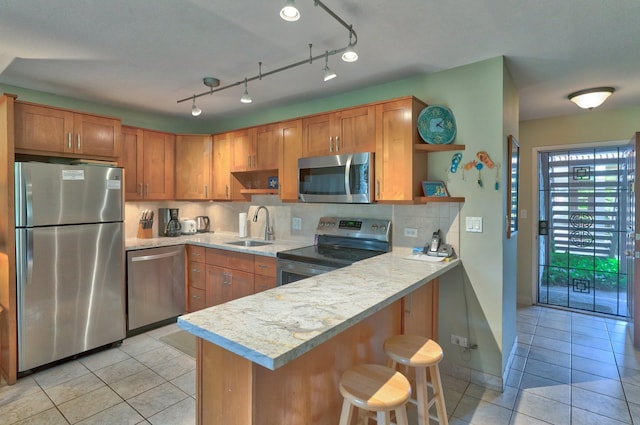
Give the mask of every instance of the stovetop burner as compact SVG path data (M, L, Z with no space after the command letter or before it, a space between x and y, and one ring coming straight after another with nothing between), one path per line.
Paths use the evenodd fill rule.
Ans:
M358 261L391 251L390 230L390 221L377 219L356 219L332 217L321 217L316 230L316 245L285 251L278 252L277 257L281 259L338 268L347 266Z

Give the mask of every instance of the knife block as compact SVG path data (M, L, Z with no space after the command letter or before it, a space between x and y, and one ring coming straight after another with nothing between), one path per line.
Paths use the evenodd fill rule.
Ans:
M139 223L137 234L137 238L152 238L152 226L153 222L151 221L145 221Z

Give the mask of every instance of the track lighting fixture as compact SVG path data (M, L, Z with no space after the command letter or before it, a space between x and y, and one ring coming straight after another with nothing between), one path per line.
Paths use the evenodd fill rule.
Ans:
M192 116L196 117L200 115L202 112L202 110L196 105L195 100L195 96L194 94L193 99L192 109L191 112Z
M329 69L328 64L328 57L337 54L341 54L344 61L349 62L353 62L357 60L358 56L353 47L357 44L358 38L353 26L347 23L330 9L321 0L313 0L314 6L318 6L322 9L341 25L349 31L349 42L347 47L340 48L332 50L326 50L324 54L313 56L311 49L312 44L309 44L309 57L282 67L263 73L261 68L262 62L259 62L260 66L260 71L258 75L251 77L246 77L242 80L219 87L220 83L218 79L211 77L204 77L203 82L210 90L178 100L177 103L185 102L189 100L193 100L192 107L192 115L196 116L200 115L202 111L195 105L195 98L234 87L244 84L244 92L241 98L241 103L251 103L252 100L248 93L247 85L248 81L260 80L264 77L306 64L312 64L314 60L325 58L324 77L324 82L336 77L336 74ZM299 19L300 14L294 3L294 0L287 0L285 5L280 12L280 16L287 21L294 21Z
M573 102L583 109L592 109L601 105L615 90L613 87L598 87L596 88L586 89L569 94L568 98Z
M330 80L336 77L335 73L329 69L328 64L328 51L326 51L325 56L324 78L325 82Z
M353 50L352 37L352 31L350 31L349 40L349 44L346 49L342 55L342 60L346 62L353 62L357 61L358 57L358 56L354 49Z
M244 92L240 100L243 103L251 103L252 101L252 100L248 93L247 84L247 80L245 77L244 86Z
M280 16L283 20L291 22L299 20L300 16L300 11L296 8L294 0L287 0L285 5L280 12Z

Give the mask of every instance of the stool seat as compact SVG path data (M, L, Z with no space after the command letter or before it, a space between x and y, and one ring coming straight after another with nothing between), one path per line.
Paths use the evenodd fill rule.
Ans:
M354 406L370 412L376 412L379 425L385 425L390 423L389 411L395 411L398 425L407 425L406 412L405 406L411 395L411 386L408 380L399 372L385 366L372 364L362 364L353 367L344 372L339 383L339 389L344 399L342 414L340 418L340 424L350 424Z
M443 352L441 347L437 342L425 337L414 335L396 335L387 339L384 343L384 349L387 355L396 362L407 366L416 367L427 367L439 363L443 358Z
M438 343L426 337L415 335L395 335L384 341L383 349L391 361L390 365L394 371L398 363L415 369L416 398L408 400L417 405L419 425L429 425L430 419L434 419L441 425L448 425L448 421L439 369L438 365L443 358L443 351ZM435 403L437 416L433 417L429 415L429 410ZM433 388L433 398L429 401L428 387Z

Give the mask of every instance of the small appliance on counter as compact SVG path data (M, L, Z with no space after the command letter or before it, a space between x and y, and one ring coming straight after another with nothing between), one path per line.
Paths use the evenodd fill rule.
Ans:
M192 219L181 219L180 222L181 229L181 233L184 235L192 235L197 233L198 232L196 222L196 220Z
M158 236L174 237L181 236L181 225L178 217L179 213L179 208L159 208L158 213Z
M195 219L197 232L200 233L206 233L210 231L210 220L208 216L197 216Z

